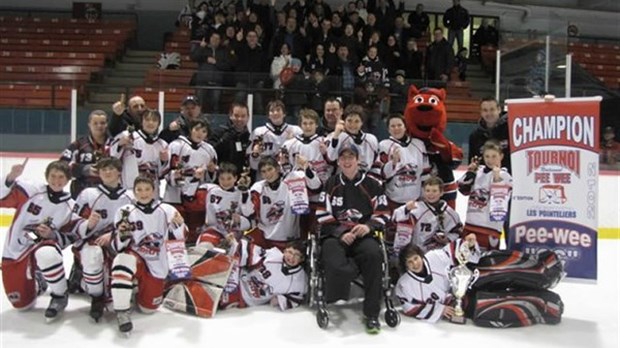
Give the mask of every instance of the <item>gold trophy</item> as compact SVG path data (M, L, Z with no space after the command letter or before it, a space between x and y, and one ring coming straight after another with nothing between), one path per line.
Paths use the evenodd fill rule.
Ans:
M123 224L127 225L127 229L121 230L119 228L119 234L121 241L124 241L130 238L131 238L131 224L129 220L130 210L126 208L127 209L121 209L121 218L119 223L119 227L122 223Z
M250 168L246 166L244 166L239 178L237 182L237 186L239 190L243 191L247 191L250 187L251 183L250 172L251 174Z
M31 225L32 228L27 228L27 232L26 233L29 238L36 243L40 243L43 239L36 231L36 225ZM53 218L51 217L46 217L41 223L41 224L46 225L52 229L53 229Z
M467 242L463 241L460 246L455 252L457 261L459 262L459 265L452 268L449 272L448 277L450 282L452 294L453 294L456 300L455 313L450 320L452 323L465 324L466 320L462 306L462 299L465 295L467 291L471 286L479 278L479 272L477 268L472 272L466 265L472 252L470 245Z

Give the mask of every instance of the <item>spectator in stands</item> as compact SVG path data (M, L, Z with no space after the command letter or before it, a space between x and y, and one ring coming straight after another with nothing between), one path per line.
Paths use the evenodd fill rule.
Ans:
M249 87L261 89L265 87L265 79L268 75L269 65L271 61L268 57L267 52L262 46L258 45L258 37L256 32L252 30L248 31L245 37L245 41L243 41L244 35L244 31L240 30L237 34L233 47L237 60L235 70L237 73L237 82L236 87L240 89L244 89ZM253 109L258 113L262 113L263 109L263 102L262 93L255 91L254 96L255 104ZM242 90L238 90L236 97L236 101L243 102L247 99L247 93Z
M334 131L338 121L342 120L342 117L344 109L342 103L338 98L330 97L325 101L324 106L324 112L322 120L317 132L321 136L325 137Z
M288 43L285 42L281 44L280 50L280 55L274 57L271 63L270 73L273 81L273 89L280 89L282 86L282 82L280 77L284 69L289 67L292 59L290 47Z
M425 36L428 30L429 26L430 20L428 16L424 11L424 5L420 3L416 5L415 12L410 13L408 17L408 22L411 27L411 33L414 38L420 38Z
M279 31L273 38L271 43L273 46L272 52L272 56L278 55L283 44L287 43L289 46L291 54L294 58L304 59L307 51L305 39L298 30L297 21L295 17L288 17L286 21L286 26L284 31Z
M125 98L125 94L121 94L119 101L115 102L112 107L113 114L110 120L109 127L110 135L114 137L125 130L129 127L133 127L135 131L141 129L142 116L147 110L145 102L143 98L139 96L134 96L129 99L128 105L126 105Z
M341 16L339 12L333 12L331 17L332 21L332 29L331 31L333 35L337 38L343 37L342 36L344 32L343 22Z
M398 14L403 12L404 8L404 1L401 0L399 3L399 9L397 10L393 0L368 0L367 4L369 13L373 13L376 17L378 29L380 30L382 37L386 37L394 31L394 21Z
M358 0L356 3L356 9L360 17L360 19L366 22L368 17L368 12L366 8L366 4L364 0Z
M416 41L414 38L410 38L407 42L405 50L401 54L400 60L399 67L405 71L405 78L410 79L422 79L422 65L423 57L422 53L418 50Z
M325 17L321 22L321 30L318 37L313 38L313 43L314 45L318 44L322 44L324 47L328 47L332 44L337 44L337 39L331 31L332 24L331 23L331 19Z
M211 107L210 112L215 113L220 113L219 105L220 103L221 91L218 87L223 86L226 74L233 69L231 64L232 58L229 49L221 46L221 34L214 30L208 38L209 42L207 43L205 38L197 45L193 46L190 53L190 57L194 62L198 63L198 70L196 74L195 83L198 86L206 86L210 89L198 88L196 93L199 97L198 99L203 103L201 107L206 110L209 104Z
M349 23L353 26L354 30L355 34L356 33L363 29L365 25L365 21L360 18L358 11L353 11L349 13L348 18L348 23Z
M289 82L284 85L284 92L283 101L286 106L286 122L294 125L299 124L298 115L300 110L307 105L308 101L307 93L312 89L311 81L302 73L302 61L296 58L292 58L290 66L292 70L293 74Z
M348 22L345 26L343 36L339 39L339 43L347 46L350 54L353 60L359 60L363 56L364 48L357 35L352 24Z
M328 74L330 69L328 59L325 48L322 44L317 44L314 48L309 60L305 66L306 72L312 73L318 69L322 69L323 74ZM331 58L332 62L334 58Z
M454 61L454 56L452 48L443 36L443 28L436 28L433 33L434 37L434 40L427 48L425 68L426 66L426 79L431 80L437 80L448 81Z
M288 11L290 8L294 9L297 14L297 18L296 18L298 23L303 23L304 18L307 18L311 10L310 6L312 1L308 0L296 0L291 4L289 1L283 8L284 11Z
M482 158L482 146L489 140L495 140L500 144L503 154L502 164L511 174L511 165L508 136L508 127L507 116L501 114L501 109L498 101L492 97L486 97L481 100L480 107L480 117L477 129L469 135L469 153L468 160L470 164L475 157Z
M322 31L321 24L315 12L310 12L307 17L305 21L305 27L306 39L313 45L311 46L316 46L316 42L318 42Z
M329 95L329 85L325 77L325 71L321 68L317 68L311 72L310 77L310 87L311 89L309 95L309 107L314 110L318 112L323 112L325 98Z
M197 7L196 11L192 17L190 24L190 28L191 32L190 36L190 40L195 41L201 40L207 33L208 27L208 17L207 19L208 11L208 5L206 1L202 1Z
M393 77L400 64L400 55L401 57L400 47L394 35L388 35L387 42L386 51L384 55L383 61L385 66L388 71L388 76Z
M367 45L365 46L366 54L369 47L373 46L377 47L378 54L382 59L382 55L386 52L386 47L382 40L381 31L377 30L376 30L372 32L368 42L364 43Z
M201 119L207 121L207 115L203 114L201 104L198 98L193 95L188 95L182 100L180 115L165 128L159 133L159 138L163 139L169 144L180 136L190 136L190 131L189 126L190 122Z
M334 67L333 76L337 77L336 82L331 90L335 91L337 94L337 91L347 92L351 93L355 87L356 81L356 75L357 61L352 61L349 55L348 46L340 44L338 48L337 53L337 61ZM350 96L344 96L342 97L350 100Z
M407 99L409 86L405 79L406 75L405 71L401 69L395 71L395 77L390 84L390 92L391 96L390 101L390 106L389 113L402 113L404 110L407 103Z
M323 0L315 0L314 3L314 11L320 19L327 18L331 18L332 12L332 11L329 5Z
M460 81L466 81L467 61L468 60L467 55L468 51L466 47L461 47L458 52L457 56L455 58L455 65L457 69L459 82Z
M230 48L232 43L236 41L236 30L234 26L235 25L228 24L225 29L225 34L222 41L221 45L224 47Z
M464 47L463 30L469 26L470 20L468 11L460 5L460 0L453 0L453 6L447 10L444 15L443 20L444 27L449 28L448 37L448 42L451 49L454 43L455 37L458 45L457 48Z
M89 132L87 136L80 137L66 148L61 155L60 160L66 161L69 165L73 179L70 186L71 198L75 199L83 189L95 186L101 182L99 176L96 166L97 161L105 155L105 146L108 138L107 125L107 114L102 110L93 110L88 117L88 126Z
M601 141L600 163L609 165L614 166L620 163L620 143L614 140L615 136L615 132L613 127L609 126L604 129L602 143Z
M408 39L412 36L410 28L407 28L404 20L402 16L397 16L394 21L394 31L389 35L393 35L396 40L398 47L403 47L406 43Z
M362 37L362 42L365 46L368 43L373 32L379 30L378 26L377 25L377 18L375 14L371 12L368 15L367 23L363 30Z
M380 86L389 86L388 74L388 70L385 65L378 56L378 48L375 46L369 46L366 56L362 60L357 70L359 80L366 85L371 84L374 90L375 89Z
M236 174L240 175L244 167L248 166L246 158L246 150L250 144L250 134L248 125L249 119L249 113L248 106L244 103L233 102L230 108L229 119L228 123L219 127L210 135L209 142L215 148L219 162L226 162L234 164L239 172Z
M489 24L489 19L483 19L480 27L476 31L473 37L474 51L473 53L478 57L481 57L480 51L483 46L490 45L494 47L497 47L499 43L499 35L498 30L493 26Z

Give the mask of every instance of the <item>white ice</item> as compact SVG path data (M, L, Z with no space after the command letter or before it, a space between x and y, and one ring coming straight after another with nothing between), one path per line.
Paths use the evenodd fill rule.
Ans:
M26 312L20 312L12 308L4 293L3 286L0 292L0 348L61 347L65 348L79 345L88 348L119 346L136 348L183 347L228 347L269 346L273 347L314 346L337 347L341 346L412 347L555 347L572 348L619 347L619 324L620 240L599 240L598 261L598 280L595 285L562 281L553 291L561 295L565 307L562 323L558 325L538 325L526 328L500 329L478 328L470 322L463 326L443 322L433 325L403 317L401 325L393 330L383 323L382 332L376 336L366 334L360 320L360 305L330 308L331 322L327 330L320 329L316 324L314 311L305 307L283 313L271 307L260 307L240 310L236 309L218 312L214 318L204 319L173 312L163 308L153 315L133 314L134 332L128 339L118 334L114 314L107 312L102 322L96 324L89 321L88 314L90 302L85 295L71 296L67 310L58 321L46 325L43 313L49 301L49 295L40 296L35 308ZM39 170L27 170L28 177L43 179ZM3 158L0 175L9 168ZM65 259L68 273L71 257L67 253ZM0 233L6 234L6 227Z

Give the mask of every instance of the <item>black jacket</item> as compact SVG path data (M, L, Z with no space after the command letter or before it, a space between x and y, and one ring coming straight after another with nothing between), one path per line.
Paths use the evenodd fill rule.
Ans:
M446 11L444 15L443 20L444 27L448 28L452 30L460 30L464 29L469 25L470 21L469 14L466 9L459 5L460 6L454 6L450 8Z
M237 165L238 174L242 173L243 166L247 166L246 153L247 146L250 146L250 133L246 128L242 132L238 132L229 120L228 124L221 126L213 132L209 139L209 143L215 148L218 158L218 163L227 162Z
M511 174L511 166L509 142L508 126L507 115L501 115L494 128L490 129L487 127L485 121L480 118L477 129L469 135L469 148L468 163L471 163L472 158L475 156L481 157L482 155L481 150L485 142L491 139L498 141L502 147L503 153L502 167L505 167Z

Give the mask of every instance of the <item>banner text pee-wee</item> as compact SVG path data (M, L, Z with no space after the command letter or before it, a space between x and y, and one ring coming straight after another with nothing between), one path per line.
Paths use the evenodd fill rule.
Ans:
M549 101L538 99L507 100L508 111L513 182L513 190L508 245L509 249L524 251L529 254L537 254L546 250L553 250L564 260L568 277L595 280L597 276L598 179L599 169L599 129L600 97L588 98L572 98Z

